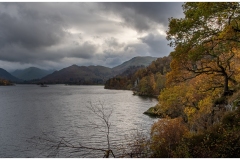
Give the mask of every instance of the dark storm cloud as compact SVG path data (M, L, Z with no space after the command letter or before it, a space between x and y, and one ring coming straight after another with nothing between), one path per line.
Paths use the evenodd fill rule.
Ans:
M58 50L53 50L53 51L45 49L38 50L32 51L22 47L23 46L17 45L10 45L6 46L3 48L1 48L0 60L8 61L13 62L30 63L42 61L46 60L51 61L55 61L57 62L63 58L67 57L72 58L76 58L89 59L93 58L94 55L96 51L96 46L88 42L86 42L82 44L81 45L77 44Z
M0 67L7 66L10 68L25 66L45 66L43 68L58 66L58 69L69 66L75 63L79 65L85 65L89 64L102 65L113 67L135 56L161 56L168 55L170 51L164 36L158 32L158 30L165 31L168 24L168 18L182 16L182 11L181 7L182 3L138 3L84 3L0 3Z
M134 57L139 56L149 56L150 54L148 50L148 45L144 43L120 44L116 43L114 48L122 48L117 50L110 49L104 50L104 54L98 58L101 59L105 60L105 64L110 67L114 67L117 66L117 65L129 60ZM117 44L119 45L116 45Z
M79 58L88 59L93 58L94 54L96 53L97 47L98 46L96 46L90 42L85 42L81 45L77 44L66 50L65 49L65 53L68 53L68 57L72 57Z
M51 22L48 18L46 19L42 18L35 12L31 12L27 10L20 10L20 12L19 17L12 17L12 16L5 13L0 14L0 35L1 39L0 42L0 46L10 45L14 44L18 44L25 48L35 49L36 48L42 47L46 47L59 43L62 36L64 36L64 32L61 29L57 23L52 23L54 22L51 18ZM16 5L18 9L23 8Z
M183 3L163 2L124 2L122 3L103 3L104 9L108 11L112 11L114 14L118 14L119 15L124 19L126 24L125 25L131 26L135 28L140 31L152 29L151 28L155 25L154 22L162 25L166 28L168 25L168 18L172 17L179 18L183 16L183 11L182 13L181 7Z
M63 29L68 25L64 19L64 16L54 11L61 11L61 8L57 8L51 12L42 12L36 9L36 7L41 7L44 11L46 3L8 3L4 4L5 9L8 9L14 6L15 10L17 14L11 16L11 12L0 12L0 53L0 59L2 60L14 62L28 63L37 61L48 60L57 61L62 58L66 57L91 58L96 49L95 50L95 46L88 42L87 41L82 44L73 46L70 44L64 48L60 50L48 50L47 48L52 46L61 44L66 37L67 39L68 33Z
M121 47L125 44L120 44L116 38L112 37L111 37L107 39L106 38L105 43L107 43L109 47L115 47L113 48L117 47Z
M107 58L106 60L106 64L110 66L115 66L117 64L121 64L122 62L121 58L119 57L115 57L113 58Z
M169 42L165 39L166 38L162 36L157 34L155 35L151 33L146 36L139 39L141 39L143 43L147 44L149 47L149 53L150 51L151 55L161 57L169 54L172 50L173 49L169 47L165 47L168 46Z

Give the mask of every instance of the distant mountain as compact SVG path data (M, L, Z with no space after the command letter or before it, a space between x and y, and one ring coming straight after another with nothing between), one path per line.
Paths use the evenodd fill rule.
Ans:
M103 84L107 79L111 77L112 73L111 68L106 67L102 66L91 66L85 67L87 66L81 66L73 65L71 66L55 72L41 79L40 82L47 83L58 83L77 84Z
M5 70L1 68L0 69L0 78L3 79L8 80L14 82L20 82L23 81L15 77Z
M39 81L42 83L57 83L78 84L103 84L110 78L114 77L114 76L122 73L131 67L135 67L139 66L144 67L142 66L147 66L153 61L157 59L158 58L152 57L136 57L120 65L113 68L110 68L102 66L81 66L73 65L58 71L56 71L44 77Z
M120 65L113 68L112 68L114 72L120 74L130 67L133 66L147 66L151 64L152 62L153 61L157 59L157 57L152 57L148 56L144 57L137 56L139 57L135 57L131 59L130 60L125 62Z
M92 72L97 76L104 79L108 78L107 79L112 76L113 72L112 69L107 67L101 66L97 65L99 66L90 66L88 67L91 71Z
M13 72L11 74L16 77L20 79L27 80L27 81L35 79L40 79L44 77L49 74L53 73L55 71L53 70L45 70L34 67L29 67L31 68L27 68L22 70L16 70Z

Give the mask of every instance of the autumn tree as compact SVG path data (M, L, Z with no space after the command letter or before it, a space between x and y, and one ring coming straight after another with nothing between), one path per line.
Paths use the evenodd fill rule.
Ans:
M214 113L213 108L216 99L224 98L232 92L231 89L235 89L238 81L239 83L239 66L238 62L239 58L239 42L240 38L239 29L239 24L240 12L238 3L184 3L183 8L185 17L180 19L170 18L169 29L167 32L167 38L170 42L170 46L175 47L175 50L170 54L172 59L171 66L171 71L167 73L166 79L167 87L161 91L159 98L159 104L156 110L159 115L166 115L172 118L181 116L188 123L190 127L195 126L196 129L202 128L206 129L214 123Z
M157 72L155 76L156 78L155 77L156 81L156 87L157 91L155 91L159 94L161 90L165 87L166 79L166 75L162 75L161 73Z
M144 77L140 80L139 85L139 91L142 93L147 93L148 91L148 82L147 77Z
M195 78L187 81L181 82L172 86L166 88L162 90L159 96L159 105L157 105L156 112L163 117L168 116L172 118L181 117L187 122L190 129L196 131L203 130L201 129L206 129L214 123L214 118L213 107L216 99L220 98L221 93L221 89L209 90L208 88L210 87L214 77L210 77L209 75L202 74Z
M240 36L240 12L239 3L235 2L213 3L208 2L190 3L184 3L183 9L185 17L180 19L170 18L169 29L167 33L167 38L170 42L170 46L175 47L175 51L171 53L173 60L171 66L173 71L168 76L169 80L168 81L172 83L173 81L178 82L197 77L202 74L213 75L222 83L218 84L212 83L212 88L223 88L223 95L228 95L230 91L229 87L229 83L236 84L235 75L236 75L234 67L235 61L235 57L239 48Z
M165 118L167 119L161 119L154 123L151 129L151 142L150 147L152 151L152 156L155 157L159 157L163 158L164 157L168 158L172 156L171 153L178 145L184 135L188 133L188 129L187 128L182 121L182 119L180 118L171 119Z

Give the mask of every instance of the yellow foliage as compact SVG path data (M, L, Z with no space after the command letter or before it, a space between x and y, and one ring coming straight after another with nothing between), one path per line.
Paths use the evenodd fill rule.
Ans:
M199 101L198 105L199 109L199 113L204 114L210 113L212 109L213 103L212 97L208 97L204 98L204 99Z
M197 111L197 109L192 107L187 107L184 109L184 113L187 115L189 123L190 122L192 122L195 117L195 115Z
M203 115L210 113L212 110L213 103L214 99L218 98L221 92L221 89L215 88L217 89L210 89L213 82L218 81L212 76L202 74L195 78L184 82L182 82L164 89L160 94L159 98L159 102L161 107L159 108L158 113L164 114L171 116L172 118L180 116L184 117L186 116L188 121L190 124L194 124L196 119L202 116Z
M174 112L181 112L183 106L184 100L185 95L186 93L185 89L188 89L182 85L177 85L172 87L163 89L159 96L159 102L161 106L160 111L158 111L162 113L166 113L168 114Z

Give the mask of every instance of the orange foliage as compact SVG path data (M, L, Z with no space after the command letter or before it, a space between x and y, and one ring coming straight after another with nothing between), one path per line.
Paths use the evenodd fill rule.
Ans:
M181 140L184 135L188 133L187 127L183 123L181 118L170 119L166 118L167 119L161 119L157 121L159 122L154 123L151 130L151 149L153 152L153 157L171 157L171 151L173 151L177 146Z

